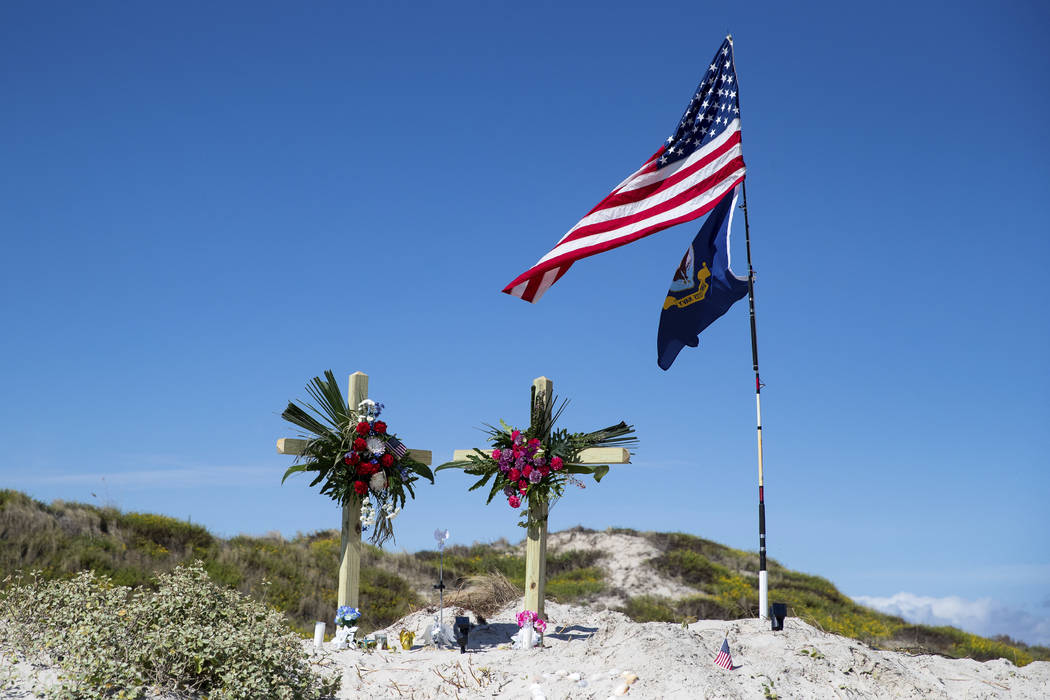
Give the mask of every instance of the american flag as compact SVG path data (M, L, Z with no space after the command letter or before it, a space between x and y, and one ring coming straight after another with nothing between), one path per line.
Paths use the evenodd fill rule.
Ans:
M744 179L745 167L742 156L738 92L731 36L727 37L711 62L674 132L654 155L618 186L566 234L550 252L504 288L503 292L534 303L579 259L621 246L671 226L698 218L712 209L721 197Z
M716 665L717 665L728 670L732 670L733 664L727 639L726 637L723 642L720 650L714 661Z
M386 443L386 448L393 453L399 458L403 458L407 453L407 448L395 437L389 437Z

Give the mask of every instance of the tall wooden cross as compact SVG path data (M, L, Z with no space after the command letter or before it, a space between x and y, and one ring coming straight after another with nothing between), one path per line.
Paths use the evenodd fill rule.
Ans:
M545 619L544 607L546 578L546 547L547 543L548 507L546 503L530 504L529 523L526 542L526 564L524 609L533 611ZM583 464L629 464L630 452L625 448L607 447L605 448L590 448L582 450L576 463ZM553 381L545 377L537 377L532 384L532 395L534 401L540 401L547 406L553 399ZM454 450L453 461L467 461L469 455L474 454L474 450Z
M342 508L341 541L341 557L339 569L338 606L350 605L355 608L359 606L361 537L362 531L360 518L361 510L361 499L356 499ZM350 375L348 391L348 408L356 411L360 403L368 398L368 375L358 371ZM282 438L277 441L277 453L291 455L301 455L305 450L307 441L302 439ZM409 449L408 454L412 459L429 466L432 461L432 451Z

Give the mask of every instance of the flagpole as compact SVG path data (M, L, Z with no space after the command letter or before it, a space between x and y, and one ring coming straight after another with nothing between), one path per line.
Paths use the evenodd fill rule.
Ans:
M762 385L759 372L754 296L754 274L751 255L746 187L746 181L742 184L743 212L744 210L746 251L748 267L748 284L750 324L753 367L755 375L755 388L757 427L758 484L759 552L759 618L763 620L768 619L768 579L766 565L766 538L764 492L763 453L760 393Z

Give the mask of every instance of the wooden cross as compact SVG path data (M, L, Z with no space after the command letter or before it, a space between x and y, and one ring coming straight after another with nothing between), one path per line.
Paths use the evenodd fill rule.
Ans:
M544 608L546 577L546 554L548 515L548 507L546 503L530 504L529 523L526 544L526 564L524 609L536 612L540 617L545 618ZM630 452L625 448L607 448L590 448L582 450L576 463L583 464L629 464ZM545 377L537 377L532 384L532 391L536 401L541 401L547 406L553 399L553 381ZM453 461L467 461L469 456L475 453L473 449L454 451Z
M360 520L361 500L356 499L343 506L341 532L341 558L339 570L338 599L338 606L350 605L355 608L359 606L361 537L362 529ZM368 398L368 375L358 371L350 375L348 391L348 408L355 411L361 402ZM300 455L304 453L308 441L302 439L282 438L277 441L277 453L289 455ZM432 461L432 451L409 449L407 455L414 460L429 466Z

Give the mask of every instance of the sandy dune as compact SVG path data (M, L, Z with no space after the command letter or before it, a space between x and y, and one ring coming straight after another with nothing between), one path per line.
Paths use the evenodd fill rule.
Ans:
M756 620L700 621L687 627L666 623L633 623L620 613L551 603L547 610L550 623L543 647L525 651L501 648L518 629L514 622L515 604L472 631L467 653L417 646L410 652L315 651L318 663L343 670L344 686L339 698L548 698L602 699L621 696L640 698L857 698L1046 698L1050 692L1050 663L1036 662L1019 669L1006 659L982 663L876 650L851 639L827 634L799 620L787 619L784 632L771 632L768 624ZM417 612L385 630L393 641L404 628L421 635L433 617ZM731 672L714 665L713 660L727 633L735 667ZM462 610L445 609L446 623ZM636 675L638 680L627 686L624 675Z

